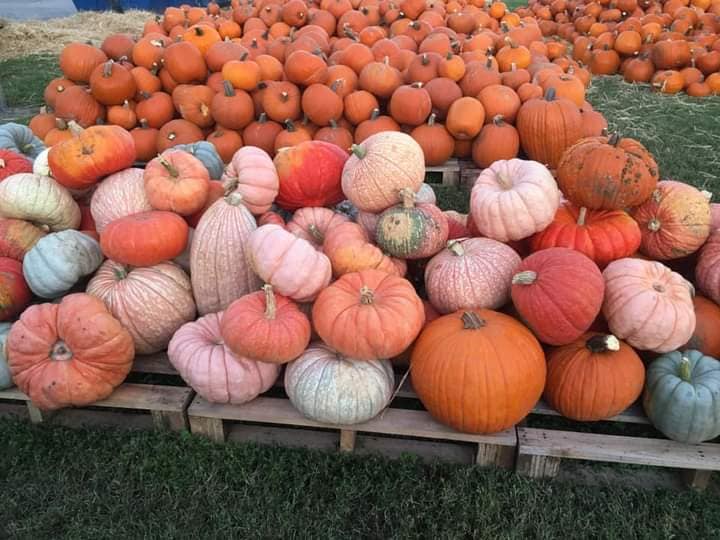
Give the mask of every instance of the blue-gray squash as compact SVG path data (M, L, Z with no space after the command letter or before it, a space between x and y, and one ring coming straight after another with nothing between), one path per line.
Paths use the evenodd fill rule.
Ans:
M23 270L24 276L30 288L37 296L50 299L59 297L71 289L82 277L92 274L101 264L104 258L99 243L89 236L74 230L66 230L42 237L26 255L23 262Z
M7 355L5 345L11 327L11 323L0 323L0 390L12 387L13 383L11 373L7 363Z
M7 149L18 152L27 156L34 160L45 148L43 142L26 126L15 123L7 123L0 126L0 148Z
M682 352L674 351L661 356L653 362L647 370L644 398L644 407L647 415L655 427L669 438L678 441L693 444L712 439L720 435L720 361L705 355L696 350L687 350Z
M199 159L208 171L212 180L220 180L224 171L224 164L221 158L217 152L213 144L206 141L202 141L194 143L177 145L172 150L181 150L189 153Z

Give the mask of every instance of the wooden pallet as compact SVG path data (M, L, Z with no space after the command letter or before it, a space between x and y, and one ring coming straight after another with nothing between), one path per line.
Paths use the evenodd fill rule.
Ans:
M434 166L426 167L426 173L438 173L442 174L441 183L443 185L447 185L456 186L460 185L460 181L462 165L461 161L453 157L444 164L440 166ZM427 181L430 183L439 183L437 182L433 182Z
M483 169L478 168L472 163L470 163L466 166L461 168L460 179L460 185L467 188L471 189Z

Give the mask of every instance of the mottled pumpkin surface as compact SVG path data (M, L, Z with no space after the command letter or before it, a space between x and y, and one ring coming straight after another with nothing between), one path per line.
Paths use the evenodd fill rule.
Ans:
M380 217L376 226L376 240L379 246L392 256L410 259L417 259L429 257L441 250L447 240L449 230L446 216L434 204L421 204L415 205L413 201L414 195L411 191L409 200L401 205L386 210Z

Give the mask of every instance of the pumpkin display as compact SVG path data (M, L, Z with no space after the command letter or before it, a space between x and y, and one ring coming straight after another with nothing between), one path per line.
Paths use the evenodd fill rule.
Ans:
M658 183L656 188L645 202L633 210L632 216L639 225L642 235L640 249L642 253L656 260L666 260L684 257L698 250L705 242L710 234L711 222L710 203L705 194L694 187L677 181L665 180Z
M319 248L323 246L329 232L335 227L348 221L348 217L340 213L324 207L307 207L296 210L293 214L292 218L286 225L287 230L295 235L306 240L315 246Z
M680 349L694 349L714 358L720 357L720 334L717 330L720 323L720 307L709 299L696 294L693 298L693 302L696 319L696 325L693 334L688 342Z
M695 328L695 315L692 300L692 285L681 276L658 262L628 258L611 262L603 272L606 293L602 311L612 333L632 346L638 349L663 353L675 350L689 340Z
M521 260L517 253L507 245L488 238L468 238L449 241L446 248L431 259L425 268L424 278L425 288L432 306L441 313L450 313L463 308L472 309L490 308L495 309L505 304L509 298L511 280Z
M479 134L473 142L472 149L472 158L476 165L482 168L487 168L497 161L504 160L509 160L517 157L520 146L520 139L517 130L513 125L506 123L502 115L496 115L492 120L492 122L483 126Z
M109 260L104 262L87 286L86 293L102 300L111 314L127 329L133 339L136 354L151 354L165 349L174 333L185 323L193 320L196 312L190 279L180 267L172 263L164 263L144 268L131 268L117 262Z
M4 390L13 386L12 376L7 360L6 344L8 335L12 325L9 323L0 322L0 390Z
M199 141L194 143L184 144L179 144L172 147L176 150L180 150L190 154L199 160L207 170L211 179L215 180L219 180L223 175L225 168L224 164L214 145L205 141Z
M153 210L144 187L144 170L137 168L129 168L106 177L96 188L91 199L90 210L98 232L100 233L114 220L135 214Z
M25 156L30 159L35 159L45 148L43 142L33 133L31 129L24 125L10 122L0 125L0 149L8 150Z
M20 173L7 178L0 185L0 218L9 218L23 220L45 227L51 231L57 231L75 228L80 224L81 216L79 207L67 190L51 178L27 173Z
M323 251L330 260L334 277L338 277L348 273L369 269L375 269L392 274L401 276L405 274L406 266L402 260L392 258L383 253L378 247L371 243L366 232L360 224L349 222L343 222L329 229L325 236L323 244Z
M284 387L293 406L304 416L315 421L332 425L352 425L367 421L378 415L390 402L394 387L394 375L391 363L384 359L360 360L340 354L321 342L315 342L296 360L287 366L284 378Z
M23 276L23 264L17 260L5 257L0 257L0 321L4 321L11 320L25 309L30 302L31 298L31 292Z
M86 43L74 42L65 46L61 52L59 60L59 66L64 76L71 80L79 83L88 82L94 69L108 59L105 53L101 50Z
M551 224L531 238L530 243L533 252L553 247L565 247L581 252L593 260L601 269L614 260L629 257L637 251L641 242L641 231L636 221L622 210L589 210L585 207L579 208L566 201L559 207Z
M307 241L294 235L279 225L266 224L251 233L248 242L248 257L249 265L260 278L274 287L277 292L298 302L307 302L313 300L330 282L332 271L329 259L322 253L318 251Z
M574 204L592 209L617 210L638 206L648 199L656 187L659 175L657 164L650 153L637 141L615 135L608 137L592 137L581 140L566 151L558 165L557 176L558 184L565 195Z
M269 210L278 193L279 187L279 177L272 160L268 154L260 148L250 146L246 146L236 151L222 176L222 181L229 193L234 193L242 197L242 202L253 215L261 215Z
M92 95L100 104L109 106L114 105L121 105L134 97L137 90L137 86L131 71L121 64L112 60L108 61L95 67L90 77L89 84Z
M546 365L544 355L540 345L531 332L514 319L504 314L484 309L462 310L440 317L426 326L415 343L411 357L411 373L412 385L425 408L440 422L466 433L496 433L512 427L529 413L541 396L546 381Z
M311 332L310 322L307 317L292 300L274 293L272 285L264 285L262 291L252 293L234 301L224 312L221 323L221 335L226 346L237 356L251 358L260 361L281 364L292 361L302 354L310 342Z
M194 234L190 254L192 288L198 310L201 315L222 311L235 300L258 289L262 283L249 266L249 236L257 228L255 220L250 212L242 203L242 196L231 194L212 204L201 217Z
M552 222L560 202L560 194L555 181L548 169L540 163L518 159L512 159L494 163L482 172L475 182L471 195L470 208L472 218L481 234L499 241L520 240L544 229Z
M695 444L716 438L720 433L720 361L695 350L673 351L661 356L651 363L647 370L643 404L645 411L653 425L666 436L674 440L689 444Z
M443 125L436 122L436 113L432 113L428 118L427 123L414 128L410 134L413 139L421 146L425 160L426 166L438 166L442 165L449 160L453 153L454 147L454 139Z
M695 270L695 282L702 292L716 303L720 303L720 229L715 229L711 234L701 250Z
M373 360L381 358L390 358L403 352L416 338L424 323L424 308L411 283L403 278L391 275L378 270L371 269L346 274L320 292L313 306L312 315L313 326L322 340L329 346L345 356L362 360Z
M604 295L604 279L596 264L583 254L568 248L556 247L536 252L521 262L512 278L511 297L514 305L523 320L535 334L541 342L551 345L565 345L574 341L587 331L600 313Z
M186 216L190 215L202 208L208 196L210 185L209 173L200 160L188 153L176 150L167 150L154 159L147 163L143 176L145 189L149 202L154 209L174 212Z
M25 156L13 151L4 149L0 149L0 182L12 175L20 173L29 173L33 172L33 164Z
M237 356L223 343L220 329L223 312L206 314L194 322L185 323L173 336L168 347L168 356L170 361L186 383L192 387L204 400L214 403L239 405L252 400L272 387L278 377L280 365L268 363Z
M8 362L13 378L18 388L28 396L35 406L45 411L71 406L85 406L108 397L118 385L122 383L131 369L134 353L132 337L108 311L101 300L86 294L78 293L66 296L57 304L50 303L34 305L26 309L11 329L6 344ZM89 324L76 324L80 320Z
M100 244L103 252L109 259L126 265L143 267L156 265L162 262L171 260L181 254L187 245L188 233L187 223L179 215L166 211L148 211L116 219L107 225L100 235Z
M645 379L645 368L641 359L632 348L612 335L590 332L563 346L554 349L548 354L547 375L544 397L548 404L565 417L575 420L584 421L608 420L625 410L637 400L643 391Z
M22 263L25 255L45 233L43 230L26 221L13 219L0 219L0 257L13 259Z

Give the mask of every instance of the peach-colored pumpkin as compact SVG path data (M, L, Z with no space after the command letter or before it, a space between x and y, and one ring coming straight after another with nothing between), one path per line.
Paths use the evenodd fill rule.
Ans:
M306 302L314 299L321 290L329 285L332 273L330 260L324 254L318 251L307 241L294 235L278 225L269 224L260 227L250 235L248 258L250 266L261 279L272 285L277 292L299 302Z
M403 278L407 269L404 259L393 258L383 253L377 246L370 242L366 233L362 226L356 223L347 222L330 229L325 238L323 251L328 257L332 265L333 275L337 277L349 273L369 269L377 269Z
M347 217L330 209L322 207L308 207L299 209L293 214L293 218L286 224L286 229L298 237L306 240L320 249L328 232L334 227L348 221Z
M501 241L520 240L542 230L552 222L560 202L560 192L550 171L541 163L516 159L496 161L482 172L473 186L470 206L472 218L479 231L485 236Z
M696 319L692 299L692 285L679 274L672 271L661 263L634 258L625 258L610 263L603 273L606 289L606 293L603 308L603 314L612 333L638 349L663 353L675 350L686 343L694 332Z
M431 304L441 313L450 313L463 308L471 309L484 308L495 309L508 302L512 278L521 261L517 253L506 244L487 238L468 238L461 240L450 240L446 248L432 258L425 269L425 286Z
M697 285L702 292L716 303L720 303L720 229L716 229L712 233L706 243L701 250L695 271L695 281Z
M221 339L220 324L223 312L210 314L184 325L175 333L168 347L168 356L172 364L184 379L201 397L209 402L231 404L241 404L250 401L270 388L277 378L281 366L235 356Z
M246 146L238 150L233 156L222 177L223 184L227 190L240 194L244 205L255 215L260 215L269 210L279 190L279 181L277 172L270 156L262 149L251 146Z
M144 170L137 168L130 168L111 175L104 179L98 186L92 196L90 207L91 214L95 222L98 233L102 233L106 226L114 220L134 214L146 212L153 210L145 191L144 184Z

